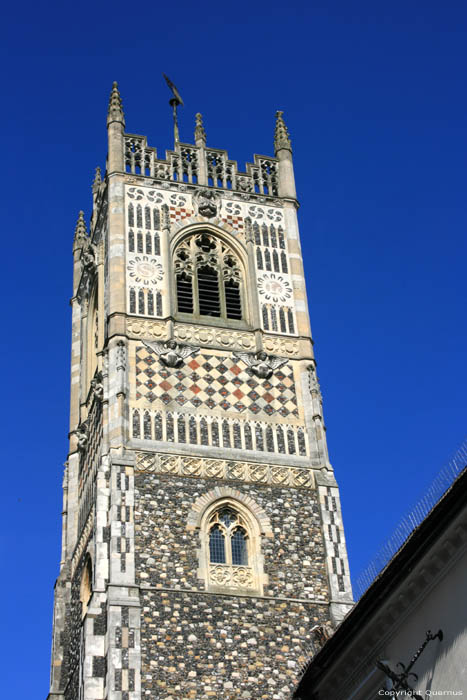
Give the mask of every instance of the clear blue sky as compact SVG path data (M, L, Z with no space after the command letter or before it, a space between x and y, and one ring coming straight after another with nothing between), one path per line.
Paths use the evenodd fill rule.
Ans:
M465 258L466 252L465 167L467 151L465 124L466 5L452 0L380 3L367 1L194 3L83 2L9 3L2 15L3 169L3 391L3 498L1 539L4 635L2 687L5 698L47 697L53 590L59 559L62 467L67 450L72 235L79 208L90 214L92 176L96 165L105 166L107 102L112 80L119 80L129 132L146 134L159 151L171 147L171 120L162 70L178 85L186 104L180 111L182 140L191 140L197 110L203 113L209 145L225 149L242 164L256 153L273 154L274 110L283 109L292 136L313 329L331 457L340 484L352 572L355 577L465 435Z

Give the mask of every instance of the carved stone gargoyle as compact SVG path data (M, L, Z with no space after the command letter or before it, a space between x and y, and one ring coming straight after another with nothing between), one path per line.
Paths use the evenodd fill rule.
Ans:
M287 363L287 359L279 358L269 355L265 351L261 351L254 353L233 353L233 359L239 359L246 363L254 374L261 379L269 379L275 370Z
M78 450L82 452L86 449L88 441L88 431L89 429L87 419L86 421L81 422L76 431L77 442Z
M179 344L175 340L170 340L163 343L143 341L147 348L157 353L162 363L166 366L172 368L179 367L187 357L199 350L199 347Z
M90 242L83 250L81 258L81 262L83 270L89 274L95 270L96 264L95 258L96 254L95 248Z
M99 371L91 382L91 387L93 390L95 396L99 401L103 401L103 396L104 390L102 373Z

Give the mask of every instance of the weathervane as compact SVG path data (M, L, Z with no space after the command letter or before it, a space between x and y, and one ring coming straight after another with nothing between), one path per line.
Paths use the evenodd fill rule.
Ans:
M184 104L182 99L176 87L173 82L169 79L167 75L163 73L163 77L165 78L167 84L173 95L173 97L169 101L170 106L171 104L173 110L174 130L174 136L175 148L179 143L179 134L177 114L177 108L179 105L183 106Z

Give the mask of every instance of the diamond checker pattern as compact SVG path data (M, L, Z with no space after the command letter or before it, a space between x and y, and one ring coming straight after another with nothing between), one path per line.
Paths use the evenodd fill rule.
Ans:
M285 418L299 416L292 369L290 365L283 366L267 381L255 377L250 369L228 357L201 353L189 359L187 363L176 370L165 367L156 354L143 345L136 348L136 399L151 403L162 402L166 407L193 409L204 407L210 410L218 408L237 415L249 411L258 416L263 415L270 416L277 414Z

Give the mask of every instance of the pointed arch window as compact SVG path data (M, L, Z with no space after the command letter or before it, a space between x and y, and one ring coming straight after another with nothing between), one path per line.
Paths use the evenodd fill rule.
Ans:
M177 302L178 313L191 314L203 317L211 317L229 320L241 320L244 316L244 305L243 277L239 259L225 242L208 232L202 231L185 238L177 247L174 254L174 264L176 280Z
M256 519L244 504L232 498L223 498L210 506L205 512L201 522L201 531L200 570L208 589L222 589L235 590L241 589L262 593L262 587L265 579L263 569L263 557L261 553L261 533Z
M86 557L81 576L80 589L81 613L81 617L84 618L87 612L92 594L92 567L90 555L86 555Z
M239 513L231 507L224 507L214 513L210 520L209 539L209 555L211 564L226 564L234 566L248 566L248 533L244 522Z

